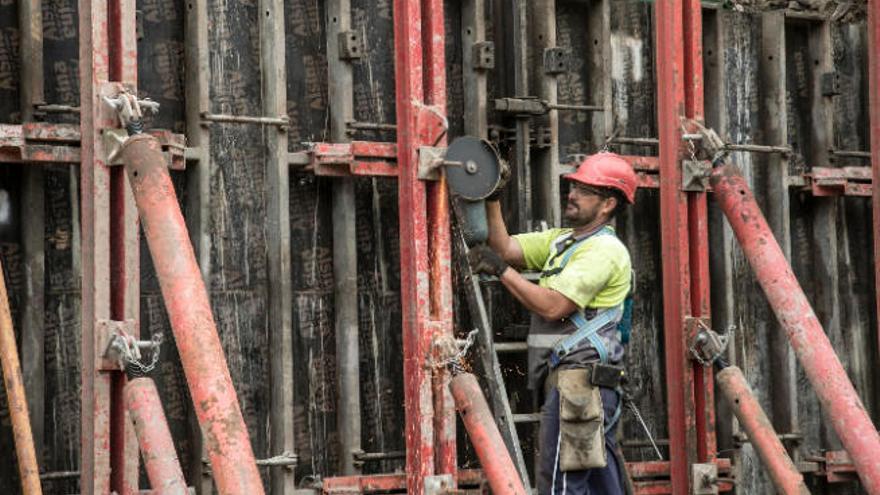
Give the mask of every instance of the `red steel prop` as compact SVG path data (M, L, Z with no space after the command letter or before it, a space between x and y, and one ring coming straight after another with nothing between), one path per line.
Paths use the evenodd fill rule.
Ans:
M152 379L141 377L129 381L124 388L124 396L126 408L129 412L139 444L147 473L154 495L187 495L188 491L155 384Z
M475 376L469 373L461 373L453 378L449 385L457 408L483 468L483 472L493 493L508 495L523 495L527 493L501 436L491 411L485 399Z
M876 234L880 231L880 56L880 4L879 0L869 0L868 5L868 53L873 55L868 57L869 87L868 93L869 105L870 139L872 182L875 186L872 190L872 203L874 243L875 293L877 314L880 314L880 235ZM878 326L878 346L880 346L880 326Z
M2 265L0 265L0 361L2 368L16 451L22 487L22 492L26 495L38 495L42 493L36 456L20 364L13 327Z
M774 484L780 493L787 495L809 495L809 491L803 481L803 477L789 456L772 425L755 397L740 368L731 365L715 375L720 390L748 435L749 439L769 473Z
M204 283L200 272L159 141L149 135L137 135L128 139L122 150L122 157L135 198L150 252L152 256L182 363L211 464L214 478L220 495L251 495L264 493L253 452L213 317Z
M744 179L735 167L729 165L713 170L710 180L716 200L729 222L765 293L769 303L786 333L798 358L819 398L824 411L845 448L852 458L864 488L871 494L880 494L880 437L848 377L766 221Z

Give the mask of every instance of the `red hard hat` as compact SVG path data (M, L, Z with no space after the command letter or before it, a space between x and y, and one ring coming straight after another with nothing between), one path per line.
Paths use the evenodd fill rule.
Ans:
M616 189L622 193L628 203L634 203L636 189L638 182L636 174L630 164L617 154L609 152L602 152L589 156L582 161L575 172L564 176L565 179L577 181L592 186Z

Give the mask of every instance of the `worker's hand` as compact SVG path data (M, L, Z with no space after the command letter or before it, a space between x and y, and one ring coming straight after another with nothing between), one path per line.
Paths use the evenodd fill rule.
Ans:
M488 275L492 275L500 277L503 272L508 268L508 264L497 254L489 247L485 245L479 245L472 248L468 251L468 260L472 270L475 273L483 273Z
M486 201L499 201L502 193L511 176L510 166L506 160L499 160L500 174L500 178L495 190L486 197Z

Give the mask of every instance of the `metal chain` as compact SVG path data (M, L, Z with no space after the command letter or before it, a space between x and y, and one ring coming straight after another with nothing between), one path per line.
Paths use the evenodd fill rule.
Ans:
M464 371L464 359L470 349L473 345L477 334L480 331L476 328L468 333L464 343L457 352L444 360L433 363L433 367L437 368L446 367L451 367L454 373Z
M733 333L735 329L734 325L729 326L727 332L723 335L719 335L710 328L700 319L697 325L708 335L716 334L718 341L718 349L709 357L705 359L697 348L698 340L694 338L694 342L689 350L694 359L704 367L710 367L720 358L724 355L728 346Z
M120 353L119 359L123 369L134 369L140 374L145 375L154 370L158 362L161 352L161 345L164 339L163 333L157 332L151 336L151 359L148 365L141 361L141 353L135 338L126 334L120 337L125 343L117 347Z

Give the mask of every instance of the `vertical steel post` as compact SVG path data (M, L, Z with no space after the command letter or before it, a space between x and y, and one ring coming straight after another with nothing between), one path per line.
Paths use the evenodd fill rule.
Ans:
M430 284L432 332L424 337L429 343L439 336L453 337L453 304L451 270L451 239L448 189L444 175L441 180L427 185L426 212L429 236ZM447 98L443 0L423 0L423 48L425 56L425 104L430 106L433 115L446 116ZM448 386L451 376L447 369L433 369L432 385L435 445L435 473L440 474L450 474L457 479L456 426L454 403ZM445 129L438 139L432 138L437 132L430 132L425 123L420 130L420 144L446 146ZM441 119L432 120L434 128L441 124Z
M516 216L517 220L517 230L521 232L531 231L533 227L533 207L531 171L530 120L529 116L516 116L516 166L514 178L516 186L517 204ZM529 4L528 0L513 0L513 21L514 93L517 98L524 98L529 96L530 83L529 78L529 42L528 34Z
M336 339L336 365L338 385L338 422L341 452L340 459L340 472L345 475L361 473L360 463L355 462L354 454L361 449L361 423L358 304L355 187L353 178L340 177L333 180L332 193L334 296L334 308ZM351 61L343 57L340 48L340 37L349 36L351 29L351 6L349 0L331 0L326 3L327 13L327 44L330 121L330 140L335 143L350 142L347 123L354 120L353 79Z
M102 370L101 351L95 347L101 339L97 327L101 320L137 319L139 298L138 233L137 215L122 172L110 173L100 129L118 127L117 116L101 101L102 95L112 96L119 88L109 83L114 81L136 87L137 80L134 0L113 0L109 2L79 0L79 40L82 232L82 298L81 313L82 335L81 475L80 486L82 494L125 493L137 491L137 446L133 431L125 416L122 399L123 373Z
M687 223L688 233L687 247L690 267L690 315L697 318L710 319L709 238L707 195L704 191L687 193L688 213ZM684 113L687 118L703 122L705 118L704 90L703 85L704 72L702 50L702 8L700 0L686 0L682 3L684 34L683 40L684 62L684 86L685 104ZM694 421L696 430L697 458L699 462L713 462L716 456L715 409L713 369L701 365L687 356L694 385L693 397ZM686 335L685 347L692 336Z
M691 269L702 269L690 266L688 211L688 197L681 190L681 175L680 162L683 155L681 120L687 107L685 74L689 74L685 65L684 20L684 0L658 0L655 4L658 126L659 132L661 246L665 363L667 390L670 472L673 494L689 493L689 466L697 460L696 418L694 408L694 374L687 350L684 319L690 314L691 298Z
M876 314L880 316L880 234L880 186L880 132L880 0L868 0L868 50L869 88L868 94L869 102L870 143L873 185L872 194L872 200L874 251ZM880 317L877 321L878 327L878 350L880 350Z
M132 320L136 322L140 320L140 281L138 213L124 172L119 166L110 170L110 298L111 319L118 321ZM124 386L127 380L123 373L114 372L112 376L110 437L111 443L111 488L119 493L138 490L138 449L136 436L124 405ZM109 80L137 88L137 69L135 0L113 0L108 3L108 34ZM104 112L110 110L102 101L98 103ZM139 335L139 327L135 324L134 335Z
M549 226L559 226L561 222L560 188L558 167L559 155L558 110L550 109L544 116L535 116L532 120L536 129L536 144L541 143L531 151L531 165L534 171L533 177L534 209L531 217L539 221L546 221ZM557 103L557 69L546 65L548 52L556 49L556 0L532 0L527 2L529 10L529 46L532 50L530 59L532 72L532 90L536 96L552 105Z
M779 439L774 429L748 384L740 368L731 366L719 372L716 377L722 394L731 406L736 416L747 433L751 444L755 449L780 493L787 495L808 495L809 492L804 483L802 476Z
M289 212L289 184L288 141L286 128L273 126L264 129L263 136L266 145L267 209L267 230L269 278L269 320L271 353L270 357L271 387L270 410L270 449L273 455L284 453L294 454L294 389L293 366L291 244ZM261 70L263 116L276 117L287 114L287 78L285 48L285 20L283 0L260 0L258 6ZM271 492L277 495L292 495L295 489L294 470L281 468L270 470Z
M210 112L209 85L210 67L208 43L208 23L207 0L188 0L185 17L185 93L186 133L188 145L195 150L198 161L187 165L187 226L204 282L210 290L211 258L210 212L211 195L210 186L211 165L210 128L201 121L202 112ZM212 495L213 483L207 464L203 461L208 456L197 418L192 411L189 416L191 434L194 441L193 449L194 453L191 465L186 468L199 495Z
M221 495L264 493L247 430L232 382L205 288L160 146L154 137L142 134L128 138L121 154L144 226L144 230L174 334L181 361L203 434L217 488Z
M434 473L433 410L430 377L425 366L428 355L428 347L424 337L428 330L430 303L428 272L428 253L426 219L426 197L424 184L417 178L417 120L418 104L423 101L423 77L421 9L419 0L395 0L393 10L394 30L399 199L400 223L400 274L404 372L407 492L418 495L423 492L425 478Z
M475 51L477 44L486 41L486 4L484 0L463 0L461 8L462 69L463 73L462 77L464 98L463 113L464 134L488 139L487 106L488 99L487 90L487 73L475 59L478 55Z
M483 472L493 493L509 495L524 495L528 493L524 487L518 472L501 436L492 413L475 376L469 373L462 373L452 379L450 386L456 405L481 464Z
M126 408L131 417L150 483L153 495L188 495L188 490L155 384L151 378L141 377L130 380L125 386L124 396Z
M22 487L22 492L26 495L38 495L42 494L39 476L39 468L37 462L24 385L18 354L2 265L0 265L0 359L7 399L7 404L11 420L15 447Z
M40 461L43 441L44 391L45 372L44 359L45 257L44 241L45 235L44 175L42 167L24 167L21 203L23 212L28 212L28 221L22 223L22 248L27 278L22 306L21 327L22 368L25 388L28 395L28 406L37 457ZM35 106L44 101L43 44L42 0L20 0L18 4L21 64L21 77L20 94L22 123L34 121Z
M717 202L731 225L775 314L786 333L797 357L818 396L824 412L851 457L865 489L868 493L880 493L880 437L821 326L744 179L733 166L728 165L714 170L710 179Z

